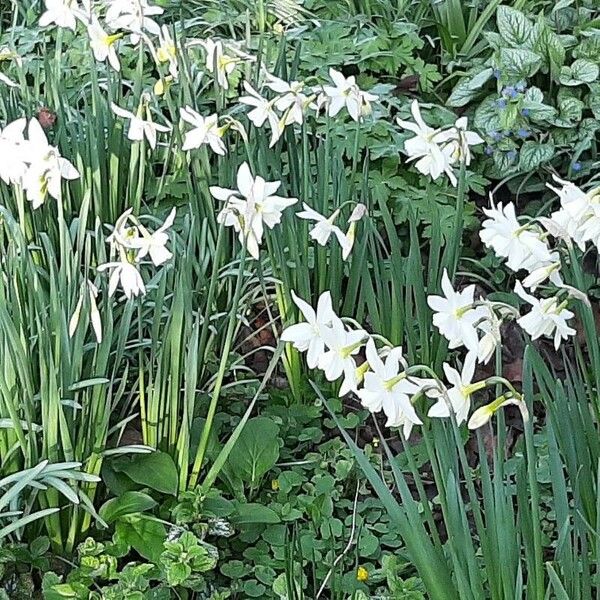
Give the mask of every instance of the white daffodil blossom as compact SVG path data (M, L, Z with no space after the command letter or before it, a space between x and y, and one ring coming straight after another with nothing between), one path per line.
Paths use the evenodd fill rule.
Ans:
M28 200L32 202L32 206L34 210L44 203L48 195L61 202L62 196L61 184L62 179L71 180L79 178L79 173L72 163L61 156L58 148L49 145L43 129L37 119L30 119L28 127L28 139L25 147L27 151L29 167L23 177L22 183L27 195Z
M523 286L532 290L530 291L535 291L537 287L549 279L553 284L560 287L564 284L560 273L561 263L559 259L558 253L554 252L551 255L554 261L548 264L544 264L532 270L527 277L523 279Z
M270 74L269 73L266 85L273 91L280 95L275 100L275 105L278 110L283 113L282 122L283 126L287 126L295 123L301 125L304 120L304 116L307 109L314 106L313 101L316 95L307 96L303 93L304 83L297 81L287 82Z
M532 271L541 266L555 262L551 252L540 231L532 224L521 225L517 219L515 212L515 207L513 203L508 203L505 207L500 203L496 206L492 205L490 209L482 209L488 218L484 221L479 235L485 246L493 249L496 255L506 259L507 266L515 272L521 269Z
M107 243L110 243L112 252L119 252L123 249L132 249L131 242L139 237L139 233L138 229L134 224L130 225L129 222L132 221L132 215L133 209L131 208L123 212L117 220L111 234L106 239Z
M218 85L226 90L229 88L229 77L235 69L240 59L236 57L232 57L225 54L223 43L219 40L216 41L209 38L199 43L204 47L206 54L206 58L205 65L207 70L211 73L215 74Z
M413 424L422 424L412 404L411 398L421 391L421 386L407 375L401 348L393 348L388 354L384 362L379 356L373 339L369 338L366 347L366 356L369 368L364 375L364 386L356 392L362 403L372 414L383 410L387 417L386 426L404 426L406 438L409 434Z
M356 235L357 222L361 220L366 213L367 208L364 204L358 203L353 210L348 220L349 226L345 234L346 242L342 247L342 256L343 260L347 260L352 250Z
M128 241L128 247L139 250L136 258L136 262L140 262L145 256L149 255L152 261L155 266L160 266L172 257L172 253L166 248L169 238L167 231L173 224L177 210L173 208L165 220L162 226L153 233L149 233L145 227L138 222L137 227L140 235Z
M226 128L218 126L218 115L215 114L204 117L187 105L185 108L180 108L180 115L183 120L193 126L192 130L186 133L182 149L185 151L198 148L202 145L207 144L217 154L222 155L226 155L226 148L222 138Z
M561 179L553 175L553 179L562 187L555 187L547 183L546 186L557 194L560 200L561 206L576 222L583 218L589 207L590 201L590 196L574 184L570 182Z
M494 354L496 349L501 343L501 328L502 320L497 315L494 309L494 303L482 301L482 309L486 311L484 316L476 323L476 328L483 333L478 343L477 352L477 361L486 364Z
M562 208L554 212L548 217L538 217L537 221L541 223L550 234L556 238L564 242L569 248L573 241L583 252L587 243L584 238L579 219L574 219L570 213L566 210Z
M98 344L100 344L103 338L101 318L96 301L98 294L98 288L89 280L87 280L86 285L87 295L89 299L90 311L90 321ZM80 295L80 296L74 312L69 323L69 336L73 337L80 320L81 312L86 294L84 290Z
M287 327L281 334L281 341L291 342L296 349L301 352L307 352L307 366L312 369L317 367L320 356L324 353L325 345L322 334L325 329L331 328L334 321L339 320L333 309L330 291L323 292L318 299L316 311L305 301L299 298L292 290L291 294L294 302L300 310L306 322L300 323Z
M445 296L428 296L427 300L428 304L435 312L433 316L433 323L444 337L449 340L449 348L453 349L464 345L468 350L476 352L479 344L475 323L485 316L485 309L474 306L474 285L470 285L460 292L455 292L445 268L442 279L442 289Z
M371 113L371 102L376 101L378 97L374 95L360 90L357 84L354 76L346 77L340 72L330 67L329 74L335 86L323 86L324 93L328 100L328 116L335 117L342 109L345 106L352 119L357 122L364 116Z
M261 128L267 121L271 129L271 134L270 147L274 146L281 136L284 128L280 126L280 119L274 108L275 100L269 100L260 95L247 81L243 81L243 85L247 95L239 97L240 103L254 108L247 113L248 118L256 127Z
M544 224L552 234L563 239L570 238L581 250L585 249L586 242L591 241L595 246L600 247L600 188L593 189L586 193L574 184L560 179L554 176L554 180L562 187L554 187L548 184L546 185L560 197L561 208L552 214L549 220L543 220Z
M120 284L123 291L127 299L141 295L145 295L146 291L143 279L136 266L127 259L124 253L122 253L121 259L117 261L105 263L98 266L97 269L100 272L113 269L109 281L109 288L108 293L110 298L114 294L119 284Z
M360 348L362 347L367 336L365 332L361 330L354 331L346 328L341 320L337 319L332 322L332 326L322 330L322 336L327 350L321 354L318 361L318 367L324 372L325 376L328 381L334 381L343 376L347 381L353 381L357 367L353 356L357 354Z
M462 117L457 120L454 126L446 129L433 129L425 123L420 112L420 108L417 100L413 100L411 107L414 123L397 119L397 123L403 128L415 133L415 137L406 141L404 145L409 162L415 160L415 166L422 174L431 176L435 181L443 172L447 175L452 185L457 186L457 179L452 166L460 162L468 166L471 161L470 146L481 144L483 140L479 135L466 129L468 122L466 117Z
M24 132L27 122L25 118L20 118L10 123L0 131L0 155L2 158L0 161L0 178L7 184L13 184L20 183L27 170L27 159L26 142L24 136Z
M87 29L90 45L95 58L99 62L108 61L109 64L115 71L120 72L120 61L115 46L116 41L123 37L122 33L117 33L110 35L105 31L95 15L92 15L91 19L88 24Z
M146 138L150 147L155 150L157 142L157 133L171 131L171 127L153 122L150 110L146 101L142 100L136 114L120 107L114 103L111 103L111 110L118 116L129 120L129 124L128 139L135 141L142 141ZM141 118L144 111L146 118Z
M488 423L491 417L500 409L509 405L516 405L520 411L524 422L529 421L529 413L525 403L520 396L510 394L501 396L492 402L479 408L473 412L468 422L468 428L472 430L479 428Z
M156 50L156 58L159 63L169 63L169 73L172 79L177 79L178 75L178 70L177 49L168 27L164 25L160 28L159 37L159 44Z
M531 311L517 320L517 323L529 334L533 340L543 336L550 337L554 336L554 346L557 351L562 340L576 334L576 330L567 325L567 321L573 317L574 313L566 309L567 301L561 302L555 297L539 299L527 293L524 289L521 283L517 281L515 288L516 294L532 306Z
M404 146L406 152L408 156L408 161L416 161L415 166L420 173L431 176L435 180L443 173L448 171L452 172L449 154L444 154L441 147L436 140L436 136L440 135L441 130L432 128L425 123L421 115L418 102L415 98L411 105L411 112L415 122L405 121L397 118L398 125L403 128L414 133L416 136L405 141Z
M161 30L157 22L151 18L163 13L164 9L158 6L149 5L147 0L109 0L108 6L105 16L105 20L110 27L115 30L122 29L131 33L131 40L136 45L144 31L154 35L159 35Z
M429 410L428 417L449 417L452 409L459 425L466 421L470 408L472 394L485 387L487 382L483 381L472 383L475 370L476 360L476 354L470 351L466 356L461 373L447 363L444 363L443 368L447 381L451 386L444 393L438 390L432 389L425 392L428 396L437 398L437 402Z
M238 190L232 190L214 186L210 187L210 192L216 199L226 202L226 206L222 209L217 218L218 222L227 226L231 226L238 232L240 241L247 249L249 253L254 259L258 259L260 246L264 230L263 225L271 229L280 223L283 210L297 202L297 198L285 198L274 195L281 185L281 181L268 182L259 176L253 178L248 165L245 161L240 167L237 174L237 182Z
M38 25L44 27L53 24L61 28L66 28L75 31L76 27L76 17L80 16L77 0L44 0L46 11L41 15Z
M349 254L351 247L350 241L339 227L333 224L339 215L340 209L335 210L330 217L326 217L310 207L305 203L303 203L303 210L296 213L298 218L317 222L309 232L309 236L317 242L320 246L325 246L332 234L336 237L342 249L343 254L347 252Z
M359 386L364 380L364 376L369 367L368 363L366 361L359 366L355 365L357 367L353 370L344 370L343 378L339 390L338 395L340 398L352 392L357 395Z
M460 117L455 123L454 127L450 128L437 138L438 143L444 143L443 149L444 153L448 152L453 164L459 162L463 162L466 166L470 165L472 158L470 147L484 143L484 140L477 133L467 130L468 121L467 117Z

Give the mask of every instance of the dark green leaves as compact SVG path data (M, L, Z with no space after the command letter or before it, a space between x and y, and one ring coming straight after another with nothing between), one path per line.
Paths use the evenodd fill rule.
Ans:
M233 473L243 481L255 487L263 476L274 466L279 457L279 442L278 438L279 428L275 422L265 417L256 417L248 421L230 455L228 461Z

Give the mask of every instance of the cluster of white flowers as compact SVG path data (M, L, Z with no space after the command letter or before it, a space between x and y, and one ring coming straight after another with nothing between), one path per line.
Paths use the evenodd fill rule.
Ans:
M551 214L550 218L542 221L550 233L561 240L575 243L581 250L585 249L587 243L590 242L600 250L600 188L595 188L586 193L572 183L554 177L555 181L561 185L560 189L547 184L559 196L561 208Z
M248 114L249 119L258 129L268 124L271 130L270 146L275 145L287 126L295 124L301 125L309 111L318 112L321 107L326 107L329 116L336 117L345 106L352 120L358 121L371 112L371 102L377 100L377 96L360 90L353 77L345 78L343 74L332 68L329 72L334 84L311 88L299 81L287 82L267 73L264 87L270 91L271 98L266 98L245 80L243 84L247 95L238 98L240 103L252 107Z
M455 122L454 126L443 129L435 129L427 125L421 115L420 108L417 100L412 100L411 111L415 122L405 121L397 118L397 123L404 129L413 132L415 136L407 140L404 145L409 161L416 161L415 166L419 172L430 177L435 180L445 173L453 186L457 186L457 179L453 169L462 161L468 167L472 159L470 147L485 142L478 134L467 130L467 117L461 117Z
M161 7L149 4L147 0L108 0L104 3L95 3L89 0L44 0L46 9L39 21L39 25L43 27L52 25L76 31L78 20L86 30L95 59L100 62L107 62L116 71L120 71L121 65L116 45L125 35L129 35L129 41L136 46L141 38L145 40L157 64L169 62L169 77L176 80L178 72L176 50L172 37L166 27L162 27L152 18L165 12ZM158 47L150 40L149 34L158 37ZM155 91L164 88L163 81L158 80ZM102 6L106 8L102 18L97 9Z
M316 310L292 292L292 297L306 321L288 327L282 332L281 339L292 344L298 351L307 353L307 364L310 369L319 368L328 381L342 380L339 392L340 397L353 392L371 413L383 411L387 418L386 426L403 428L404 435L408 438L414 425L423 424L414 407L417 398L424 396L436 400L427 413L431 417L449 417L452 411L459 424L467 420L471 405L471 395L489 385L487 380L473 382L476 362L476 352L468 352L461 373L448 364L443 365L446 383L435 377L416 377L414 372L429 371L424 365L409 366L404 359L401 348L387 345L378 350L376 344L376 338L359 329L351 329L333 311L330 291L320 295ZM470 427L481 426L499 408L509 403L517 403L523 408L518 394L512 389L504 398L504 403L497 403L492 411L486 412L487 418L482 418L482 411L476 411ZM363 347L365 351L365 361L358 365L355 359Z
M548 218L541 218L521 224L517 218L514 204L500 205L483 210L488 218L483 223L480 236L484 244L492 249L496 255L506 260L507 266L516 273L522 270L529 272L522 282L517 281L515 288L517 295L531 305L531 311L516 320L534 340L542 336L553 337L556 350L562 342L577 332L566 323L575 316L567 307L569 295L587 302L585 295L564 283L560 271L562 266L560 248L551 248L548 241L549 236L553 236L558 242L576 243L583 250L587 241L595 242L594 232L595 207L599 196L595 190L587 194L569 182L558 180L562 185L561 189L550 186L561 197L561 208ZM533 293L540 285L551 283L557 291L547 298L537 298L523 289L528 287Z
M114 295L119 283L127 299L146 294L144 281L138 267L143 258L148 256L153 264L158 267L162 265L171 258L172 254L166 246L169 240L168 230L174 222L176 210L172 210L162 225L151 234L136 217L132 215L132 209L129 209L120 216L115 225L112 234L106 239L110 244L112 256L115 260L99 265L97 269L100 272L112 270L109 282L109 296Z
M79 178L79 172L68 160L62 157L58 148L49 144L46 136L42 127L37 119L31 119L28 124L24 117L9 124L0 131L0 178L7 184L11 184L24 189L33 209L40 207L49 195L60 202L62 198L62 188L61 184L63 179L71 180ZM25 129L27 129L27 138L25 138Z

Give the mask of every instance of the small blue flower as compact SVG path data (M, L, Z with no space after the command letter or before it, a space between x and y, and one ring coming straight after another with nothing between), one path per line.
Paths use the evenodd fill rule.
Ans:
M520 137L524 139L530 136L530 131L525 128L520 128L517 133L519 137Z
M512 162L516 159L517 155L517 151L516 150L512 150L507 153L507 158Z
M511 98L515 98L518 96L518 92L516 90L513 86L506 86L502 92L503 95L508 97Z
M573 171L578 172L582 170L582 164L579 162L577 161L573 163L571 167Z
M522 81L519 81L515 86L515 88L518 92L523 93L527 88L526 82Z
M490 156L494 153L494 149L490 146L486 146L485 150L484 151L486 155Z
M526 108L525 108L521 110L521 115L525 117L529 117L531 112L530 109Z
M498 69L496 67L493 71L493 75L495 79L499 79L501 76L501 71Z
M505 99L503 98L501 98L496 101L496 104L498 108L502 109L506 108L507 104Z
M490 135L494 141L500 141L503 137L501 133L496 131L492 131Z

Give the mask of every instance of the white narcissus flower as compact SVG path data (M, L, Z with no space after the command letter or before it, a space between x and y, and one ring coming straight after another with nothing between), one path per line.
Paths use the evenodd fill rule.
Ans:
M509 405L516 405L520 411L524 422L529 421L529 414L526 405L521 398L501 396L492 402L475 410L468 422L468 429L476 429L486 424L490 419L499 409Z
M159 44L156 50L156 58L159 63L169 62L169 71L170 75L173 79L177 79L178 73L177 49L174 41L167 26L163 25L160 30L159 35Z
M342 256L343 260L347 260L352 250L356 235L357 222L361 220L364 216L366 214L367 208L364 204L358 203L353 210L348 220L349 226L345 235L346 243L343 247Z
M449 279L447 271L445 268L442 279L442 289L445 296L428 296L427 301L429 306L434 310L433 323L448 341L450 350L464 345L468 350L477 351L479 342L475 325L485 314L485 310L480 307L473 307L475 285L470 285L460 292L455 291Z
M501 343L501 331L502 319L498 317L493 307L494 303L481 300L482 304L480 308L481 314L480 319L476 324L477 330L483 333L479 341L477 349L477 360L482 363L486 364L494 354L496 349Z
M217 218L218 222L227 226L231 226L238 232L240 241L245 246L252 257L258 260L260 247L264 230L263 225L271 229L280 223L283 210L297 202L297 198L285 198L275 195L281 185L281 181L267 182L261 176L253 177L248 165L245 161L240 167L237 174L237 182L238 190L232 190L214 186L210 187L210 192L216 199L226 202L226 206L222 209Z
M274 102L267 99L262 96L245 80L243 85L247 95L239 97L239 103L253 107L247 114L248 118L258 129L268 122L271 129L271 136L270 147L274 146L281 136L284 129L280 124L280 119L274 109Z
M322 336L327 350L319 356L318 367L324 372L325 376L328 381L334 381L338 379L342 376L346 379L350 381L354 380L354 375L357 367L353 356L357 354L366 337L366 333L360 330L354 331L347 330L341 320L337 319L332 322L332 327L323 329Z
M562 208L552 214L549 220L545 219L544 224L554 236L564 239L570 239L580 247L581 251L585 249L586 242L591 241L595 246L600 247L600 188L593 189L586 193L571 182L564 181L554 176L555 181L562 185L559 188L547 185L551 189L559 196Z
M30 163L22 181L23 187L26 191L28 200L32 202L32 208L35 209L42 205L48 195L60 201L62 197L61 183L63 179L71 180L79 178L79 172L69 161L61 156L57 148L49 145L44 131L37 119L31 119L28 126L28 139L25 147L28 154L27 162Z
M113 251L119 252L121 248L131 248L131 242L139 237L139 232L137 227L129 225L129 221L134 219L131 216L134 209L130 208L120 215L116 222L112 232L107 238L106 241L110 244Z
M324 353L325 345L322 335L324 330L331 327L333 322L338 319L332 307L331 295L329 291L323 292L319 297L316 311L306 302L300 298L292 290L291 294L294 302L298 307L306 320L306 322L289 326L281 333L281 340L292 343L299 352L307 352L307 366L312 369L317 366L320 356Z
M127 299L141 295L145 295L146 291L142 277L135 265L123 258L119 261L105 263L98 266L97 269L100 272L111 269L113 270L109 280L109 296L113 295L120 284Z
M346 236L340 228L334 224L335 219L339 216L340 209L335 210L330 217L326 217L310 207L305 203L303 203L303 210L296 213L297 218L313 221L317 224L309 231L309 236L322 246L326 245L332 233L337 239L344 253L348 246L350 246L349 241Z
M419 105L417 100L413 100L411 107L411 111L415 122L405 121L396 119L399 126L414 133L416 136L405 141L404 146L406 152L408 156L408 161L416 161L415 166L420 173L431 176L435 180L444 172L452 172L450 156L444 153L436 139L440 133L440 129L433 129L425 123L421 115Z
M114 45L116 41L123 36L119 33L110 35L105 31L95 15L93 15L87 26L89 40L95 59L99 62L103 62L107 60L111 67L118 72L120 71L120 65L119 58Z
M27 170L27 161L26 142L24 138L24 132L27 122L25 118L20 118L7 125L0 132L0 174L0 178L7 184L20 183Z
M216 80L221 87L226 90L229 88L229 76L234 71L239 59L226 55L221 41L215 41L209 38L201 42L206 52L206 58L205 65L208 71L216 74Z
M283 126L287 126L295 123L301 125L304 120L304 114L308 108L313 106L312 99L303 93L304 83L297 81L288 82L269 74L266 85L273 91L280 95L275 101L276 108L283 113L282 122Z
M154 265L159 266L161 265L172 257L172 253L166 248L169 238L167 231L172 225L174 221L177 209L173 208L161 227L152 233L149 233L142 225L138 224L138 229L141 235L129 241L129 247L140 250L136 257L136 262L138 262L147 255L149 255Z
M223 128L218 126L218 115L215 114L204 117L187 105L185 108L180 108L180 114L182 119L191 125L195 128L186 133L182 149L185 151L198 148L203 144L207 144L217 154L222 155L226 154L226 148L222 139L223 135Z
M329 101L328 112L329 116L333 117L337 115L341 110L345 106L352 119L358 122L361 117L371 112L371 107L370 103L377 100L377 96L360 90L357 84L354 76L346 77L340 72L330 67L329 74L335 86L323 86L323 90Z
M560 287L564 284L560 273L561 263L559 259L558 253L554 252L550 255L554 261L548 264L543 264L531 271L529 275L523 280L523 285L527 288L531 289L531 291L535 291L537 287L549 279L553 284Z
M591 197L573 183L561 179L553 175L553 179L562 186L560 187L555 187L549 184L546 184L548 188L555 192L559 196L560 200L561 206L575 221L579 221L585 214L589 207Z
M363 387L356 392L362 403L367 409L374 413L383 410L387 417L386 426L395 427L403 425L405 429L405 436L408 437L413 424L422 424L413 407L411 398L421 391L421 386L406 375L401 348L394 348L389 352L384 361L379 357L373 339L369 338L366 347L366 357L370 369L365 373Z
M540 266L554 263L553 257L546 243L542 238L541 233L533 226L528 224L524 225L520 224L516 217L514 204L510 202L504 207L501 203L488 209L482 209L488 218L483 222L480 237L486 247L491 247L497 256L506 258L508 267L515 272L521 269L532 271Z
M145 137L148 141L149 145L152 149L156 149L157 137L157 132L167 132L171 130L170 126L161 125L153 122L150 111L146 108L146 119L141 118L142 108L141 104L137 115L129 111L124 109L111 102L111 110L118 116L130 120L128 135L128 139L135 141L142 141Z
M429 417L450 417L450 407L455 414L458 425L466 420L470 409L471 401L471 395L477 391L485 387L485 382L480 382L472 383L475 370L476 360L476 356L474 352L469 352L465 358L462 370L460 373L446 362L443 367L446 378L450 386L445 394L438 390L430 390L425 392L428 396L438 398L437 403L430 408L428 414Z
M554 346L557 351L562 340L576 334L576 330L567 325L567 321L573 317L574 313L565 308L567 303L565 302L559 304L558 299L554 297L539 299L527 293L524 289L521 283L517 281L515 288L515 292L524 300L529 303L532 307L531 311L517 320L517 322L531 337L534 340L542 336L551 337L554 335Z
M452 162L464 162L466 166L470 165L472 157L470 147L484 143L484 140L475 132L467 130L468 121L467 117L460 117L455 123L454 127L444 133L446 138L443 148L444 153L449 155ZM438 136L439 143L443 140Z
M43 27L52 24L62 28L66 28L75 31L76 27L76 17L79 13L76 0L44 0L46 9L40 18L38 26Z
M132 33L132 41L137 44L140 36L144 31L155 35L160 35L160 26L151 17L162 14L164 11L161 7L148 4L147 0L109 0L109 5L106 12L105 19L112 29L123 29Z

